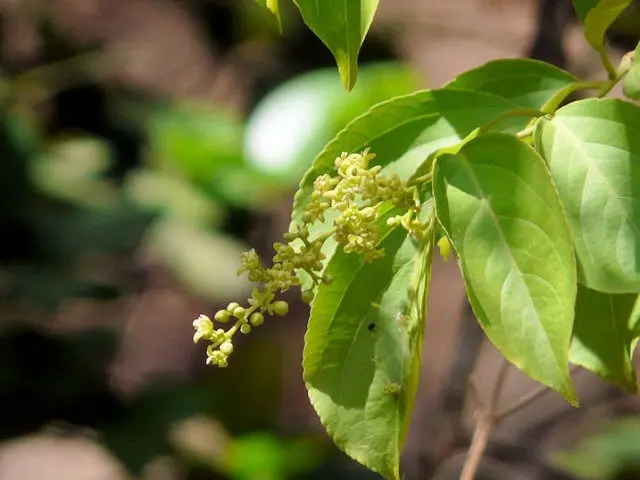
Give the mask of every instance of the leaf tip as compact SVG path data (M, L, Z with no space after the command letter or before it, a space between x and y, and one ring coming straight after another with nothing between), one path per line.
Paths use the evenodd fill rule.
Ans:
M358 69L357 58L351 58L347 53L336 55L336 62L341 80L346 92L350 92L355 86L358 74Z

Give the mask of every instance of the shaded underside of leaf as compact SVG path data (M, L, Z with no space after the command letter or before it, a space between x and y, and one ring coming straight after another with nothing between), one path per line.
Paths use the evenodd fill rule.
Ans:
M354 87L357 77L357 60L360 48L369 29L378 6L379 0L294 0L306 24L322 41L332 53L336 61L342 82L347 92Z
M638 336L639 315L634 309L638 296L634 294L610 294L598 292L579 285L576 303L576 316L574 322L574 336L570 352L570 361L591 371L603 379L613 383L633 393L637 392L637 380L632 360L633 352Z
M588 10L583 20L585 37L590 45L598 50L604 47L605 32L608 28L624 10L628 7L632 0L600 0L592 8Z
M297 224L304 208L310 200L314 180L320 175L333 172L336 157L343 152L354 153L369 148L376 156L372 163L393 169L406 179L434 152L440 148L455 145L479 126L517 108L513 103L499 97L484 93L447 89L445 90L423 91L395 98L377 105L348 124L323 150L314 160L312 165L303 178L294 200L293 225Z
M592 289L610 293L640 293L640 108L630 103L615 99L590 99L572 103L558 110L552 120L539 121L535 136L536 147L546 160L564 207L578 258L581 283Z
M431 254L431 248L422 250L401 230L384 227L380 246L385 249L385 256L371 263L363 263L361 257L338 250L325 270L335 278L332 284L320 286L314 300L306 336L303 363L305 380L311 401L323 424L337 445L357 461L388 478L399 479L398 465L416 389L424 323L425 300Z
M574 7L581 21L584 22L589 11L595 7L598 4L599 0L573 0Z
M576 290L575 259L567 226L562 214L561 205L543 161L534 150L511 136L500 133L480 136L466 144L457 155L444 155L437 159L434 176L434 193L438 218L456 252L464 277L471 304L486 334L507 359L534 379L558 391L571 403L577 403L568 368L568 354L571 338Z
M520 107L540 109L555 93L579 80L568 72L547 63L535 60L519 58L511 58L492 61L462 74L445 87L471 90L493 94L507 99Z

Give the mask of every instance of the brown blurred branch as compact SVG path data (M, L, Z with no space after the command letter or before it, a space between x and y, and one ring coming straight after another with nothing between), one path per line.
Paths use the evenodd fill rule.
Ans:
M479 467L482 458L487 447L489 438L493 429L498 422L498 418L496 413L500 397L502 393L509 369L509 364L506 359L503 359L491 397L488 406L480 411L479 418L476 426L471 444L466 461L465 461L460 479L463 480L473 480Z

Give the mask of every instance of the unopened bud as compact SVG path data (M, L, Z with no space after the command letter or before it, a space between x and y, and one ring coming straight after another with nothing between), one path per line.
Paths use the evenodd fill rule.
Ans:
M280 300L281 301L276 301L274 304L274 310L277 315L283 316L287 314L289 309L288 303L284 301Z

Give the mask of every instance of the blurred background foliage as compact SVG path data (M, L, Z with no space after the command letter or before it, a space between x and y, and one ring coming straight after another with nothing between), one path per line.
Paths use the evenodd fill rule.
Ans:
M5 48L0 83L0 227L3 233L0 246L0 438L5 441L35 434L89 437L103 445L123 467L122 476L140 477L154 460L169 456L185 478L284 479L352 475L354 467L318 432L283 430L278 419L283 400L281 346L272 338L252 339L227 372L203 368L204 352L184 344L192 339L191 320L201 312L247 294L248 283L236 275L240 254L252 241L250 235L262 226L263 250L274 235L266 229L279 205L289 201L301 175L324 144L351 119L375 103L418 88L418 78L380 46L373 46L354 94L345 94L327 54L316 55L323 48L287 13L289 35L281 39L271 18L254 2L193 2L175 10L202 23L207 34L201 41L205 54L240 58L242 50L260 44L279 55L245 86L246 104L219 101L224 94L205 101L193 95L174 95L116 78L125 52L113 47L114 40L80 41L46 5L28 1L30 35L38 39L38 48L15 56ZM146 293L159 283L179 292L189 305L181 311L143 310L141 316L164 315L178 328L167 329L147 318L141 337L183 335L180 375L150 375L133 388L118 380L117 362L136 339L128 335ZM6 29L15 20L8 11L3 19Z
M312 413L302 386L299 351L306 318L305 306L293 299L291 317L242 339L228 370L205 368L203 350L191 344L193 318L248 294L248 284L236 274L240 252L252 246L265 255L287 225L291 199L302 173L325 143L353 118L377 102L427 86L426 79L398 59L393 32L374 31L363 47L358 84L350 94L344 93L330 53L300 22L292 8L283 7L284 37L269 14L252 0L137 0L53 0L44 2L0 0L0 423L0 478L12 480L7 464L27 465L44 454L34 446L26 458L11 450L16 443L44 437L60 444L70 438L104 447L117 472L99 478L279 480L283 479L378 478L355 464L333 446ZM629 454L598 447L603 471L612 472L611 461L627 465ZM632 427L610 441L639 445ZM567 456L563 465L577 473L581 457ZM45 478L67 478L62 464L59 475L48 463ZM605 472L599 478L624 478Z

